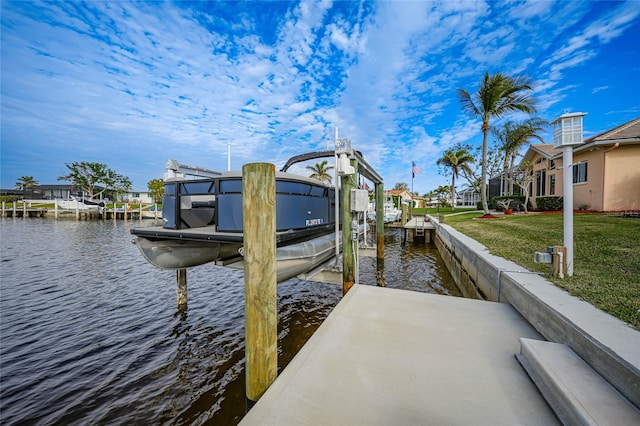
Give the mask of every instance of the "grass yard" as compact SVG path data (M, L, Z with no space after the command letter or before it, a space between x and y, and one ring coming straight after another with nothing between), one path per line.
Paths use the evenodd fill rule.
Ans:
M546 251L546 247L552 245L563 245L563 214L534 214L506 216L502 219L473 219L479 216L477 212L445 217L445 223L483 244L494 254L513 261L531 270L548 273L546 278L565 290L640 330L640 218L625 218L604 214L574 214L574 275L565 279L551 278L551 264L536 264L533 259L535 251Z

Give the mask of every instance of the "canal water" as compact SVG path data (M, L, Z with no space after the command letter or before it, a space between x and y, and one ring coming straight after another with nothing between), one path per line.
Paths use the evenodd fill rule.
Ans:
M206 265L188 270L188 307L186 311L177 310L175 272L160 270L145 262L131 241L130 228L140 222L90 221L0 218L0 423L5 424L237 424L245 413L244 374L244 285L242 272ZM341 288L335 285L293 279L278 285L278 333L279 369L284 368L341 299ZM394 288L460 296L433 246L422 244L402 244L399 230L389 230L385 237L384 278L378 277L378 283ZM360 267L360 284L376 285L376 259L363 257Z

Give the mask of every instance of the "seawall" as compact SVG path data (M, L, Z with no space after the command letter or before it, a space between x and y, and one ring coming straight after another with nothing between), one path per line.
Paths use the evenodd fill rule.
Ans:
M510 304L541 334L549 341L567 345L639 409L640 407L640 332L616 318L569 294L541 276L503 258L491 254L485 246L431 217L435 228L433 240L453 278L465 296Z

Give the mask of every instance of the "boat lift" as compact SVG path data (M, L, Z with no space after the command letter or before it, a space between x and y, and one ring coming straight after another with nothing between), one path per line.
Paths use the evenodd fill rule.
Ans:
M343 205L341 221L343 225L350 224L342 227L342 269L339 264L340 238L336 238L335 260L334 267L330 268L334 273L342 270L343 295L358 281L358 243L359 213L363 213L366 229L366 212L368 208L368 191L358 189L358 181L357 176L361 175L374 183L376 204L376 257L379 265L384 263L384 195L383 178L367 162L360 151L352 149L350 140L345 138L338 138L336 128L335 150L320 151L293 156L280 170L284 173L294 164L319 158L334 157L335 163L335 179L336 187L340 187L341 191L336 191L336 217L339 217L339 206ZM328 277L326 264L300 277L307 279L335 281ZM340 235L339 222L336 219L336 235ZM338 198L338 193L342 193L340 201Z

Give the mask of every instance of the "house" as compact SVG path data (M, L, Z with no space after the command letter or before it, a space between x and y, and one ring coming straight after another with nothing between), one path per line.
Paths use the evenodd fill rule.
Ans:
M573 208L598 211L640 211L640 136L640 117L624 124L584 140L583 144L575 146L573 150ZM552 144L531 144L521 163L528 162L534 175L534 179L529 185L529 201L536 208L536 198L546 196L563 196L563 161L562 148L554 149Z
M481 200L480 193L471 187L467 187L457 193L457 206L462 207L470 207L468 206L476 207Z
M154 200L151 192L147 191L130 191L121 196L122 200L129 203L140 204L153 204ZM159 202L162 200L158 200Z
M421 208L425 207L425 200L424 198L419 196L419 195L412 194L411 196L414 208Z
M415 197L412 193L407 190L403 189L395 189L391 190L384 190L385 198L394 198L394 204L399 205L396 199L400 198L400 202L406 202L407 204L412 203L413 207L417 207L416 202L418 201L414 201L414 197Z
M45 184L43 185L37 185L30 187L24 189L24 199L37 200L67 199L71 196L82 198L87 195L82 189L72 184ZM114 195L110 193L108 194L103 194L101 198L108 198ZM102 191L103 187L98 186L94 187L96 192Z

